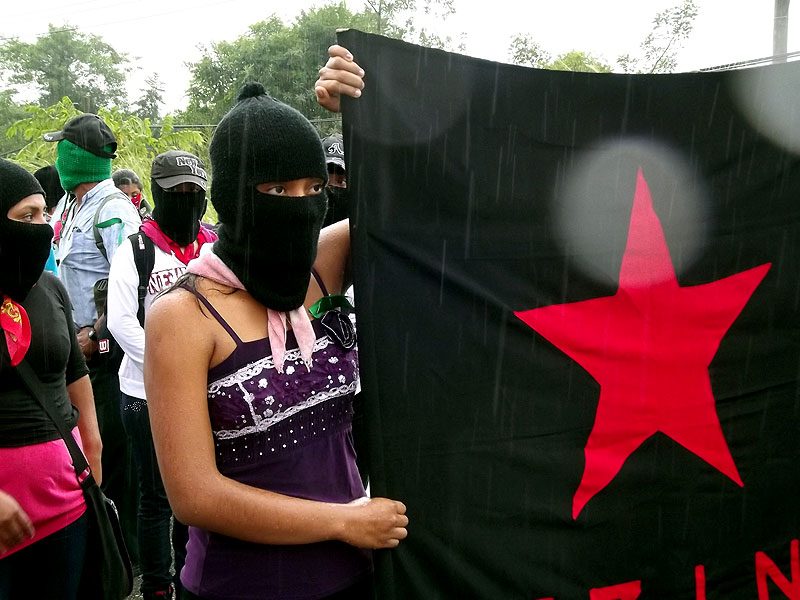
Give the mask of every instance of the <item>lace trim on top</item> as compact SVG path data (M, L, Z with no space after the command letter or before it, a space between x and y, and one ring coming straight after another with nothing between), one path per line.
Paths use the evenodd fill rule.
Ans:
M208 393L213 394L217 393L223 388L232 387L250 380L261 373L265 370L275 368L273 357L270 355L242 367L232 374L223 378L210 382L208 386ZM285 362L294 362L302 360L300 349L296 348L286 351L285 358ZM315 353L319 350L325 348L333 343L326 335L315 340L313 351Z
M317 405L332 398L355 392L358 384L354 381L348 385L344 385L320 392L304 401L279 412L274 412L269 416L259 416L252 407L253 394L249 394L245 399L248 403L255 425L233 430L220 430L213 433L218 440L229 440L259 432L265 432L278 423L304 410Z

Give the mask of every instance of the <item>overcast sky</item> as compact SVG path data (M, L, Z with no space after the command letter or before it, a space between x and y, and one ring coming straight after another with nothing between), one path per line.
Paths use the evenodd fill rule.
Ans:
M164 84L167 109L183 108L186 101L183 95L189 83L189 72L183 63L200 58L199 45L224 40L232 40L244 33L249 25L275 14L289 24L301 9L324 4L321 0L261 0L257 2L238 0L201 0L167 3L162 0L39 0L30 4L6 0L0 26L0 37L18 37L26 41L34 41L37 34L46 33L48 23L60 26L66 22L86 32L100 35L118 50L128 53L137 69L130 77L129 94L132 100L138 98L145 77L156 71ZM575 49L592 52L613 65L617 56L624 53L636 54L640 43L651 29L654 16L668 7L678 5L681 0L495 0L487 3L475 0L455 0L456 13L445 20L431 20L427 27L466 43L466 54L497 61L507 61L509 40L517 33L527 33L553 55ZM679 54L679 70L690 70L767 56L772 54L773 0L696 0L699 10L693 33ZM800 50L800 0L794 0L790 8L789 25L789 51ZM346 0L352 12L360 10L363 0Z

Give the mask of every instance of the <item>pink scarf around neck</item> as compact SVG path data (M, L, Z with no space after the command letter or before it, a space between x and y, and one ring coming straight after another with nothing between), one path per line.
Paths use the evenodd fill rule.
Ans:
M305 307L301 306L288 312L280 312L267 307L268 325L268 338L275 367L279 373L283 373L283 368L285 357L286 325L287 319L290 323L299 347L302 358L309 372L312 364L312 356L314 344L316 337ZM213 244L206 243L201 247L199 256L188 263L188 271L226 285L239 289L245 289L244 285L217 255L213 253Z

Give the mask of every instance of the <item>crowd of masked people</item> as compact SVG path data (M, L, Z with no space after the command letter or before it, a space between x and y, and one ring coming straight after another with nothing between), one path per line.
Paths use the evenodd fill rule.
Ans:
M311 123L296 110L269 96L262 84L249 83L216 128L209 147L213 185L200 158L179 148L155 156L150 171L152 203L146 199L137 173L114 165L118 144L108 125L96 114L80 114L43 139L56 144L57 162L34 173L0 158L0 428L0 600L23 598L75 599L82 574L89 525L80 480L59 429L69 431L83 450L95 479L116 505L128 550L141 575L144 599L372 598L371 549L395 547L406 534L405 505L392 499L368 497L356 465L352 434L353 402L358 386L358 362L348 298L350 249L343 140L339 135L321 140ZM341 96L360 96L364 74L346 50L335 45L315 87L318 103L337 112ZM202 222L209 198L219 218L215 226ZM33 386L19 374L23 368L36 377Z

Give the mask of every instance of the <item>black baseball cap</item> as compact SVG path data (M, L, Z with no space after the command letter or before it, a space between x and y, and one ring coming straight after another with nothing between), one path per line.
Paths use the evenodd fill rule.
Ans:
M207 187L207 174L203 163L200 158L188 152L179 150L171 150L155 156L151 168L151 178L163 189L168 189L183 183L194 183L200 186L205 191Z
M98 115L90 113L84 113L69 120L61 131L44 134L43 139L48 142L54 142L66 140L93 154L102 158L116 158L117 143L113 134L108 126Z
M339 134L335 134L322 139L323 148L326 156L326 164L330 165L332 164L346 171L344 156L343 137Z

